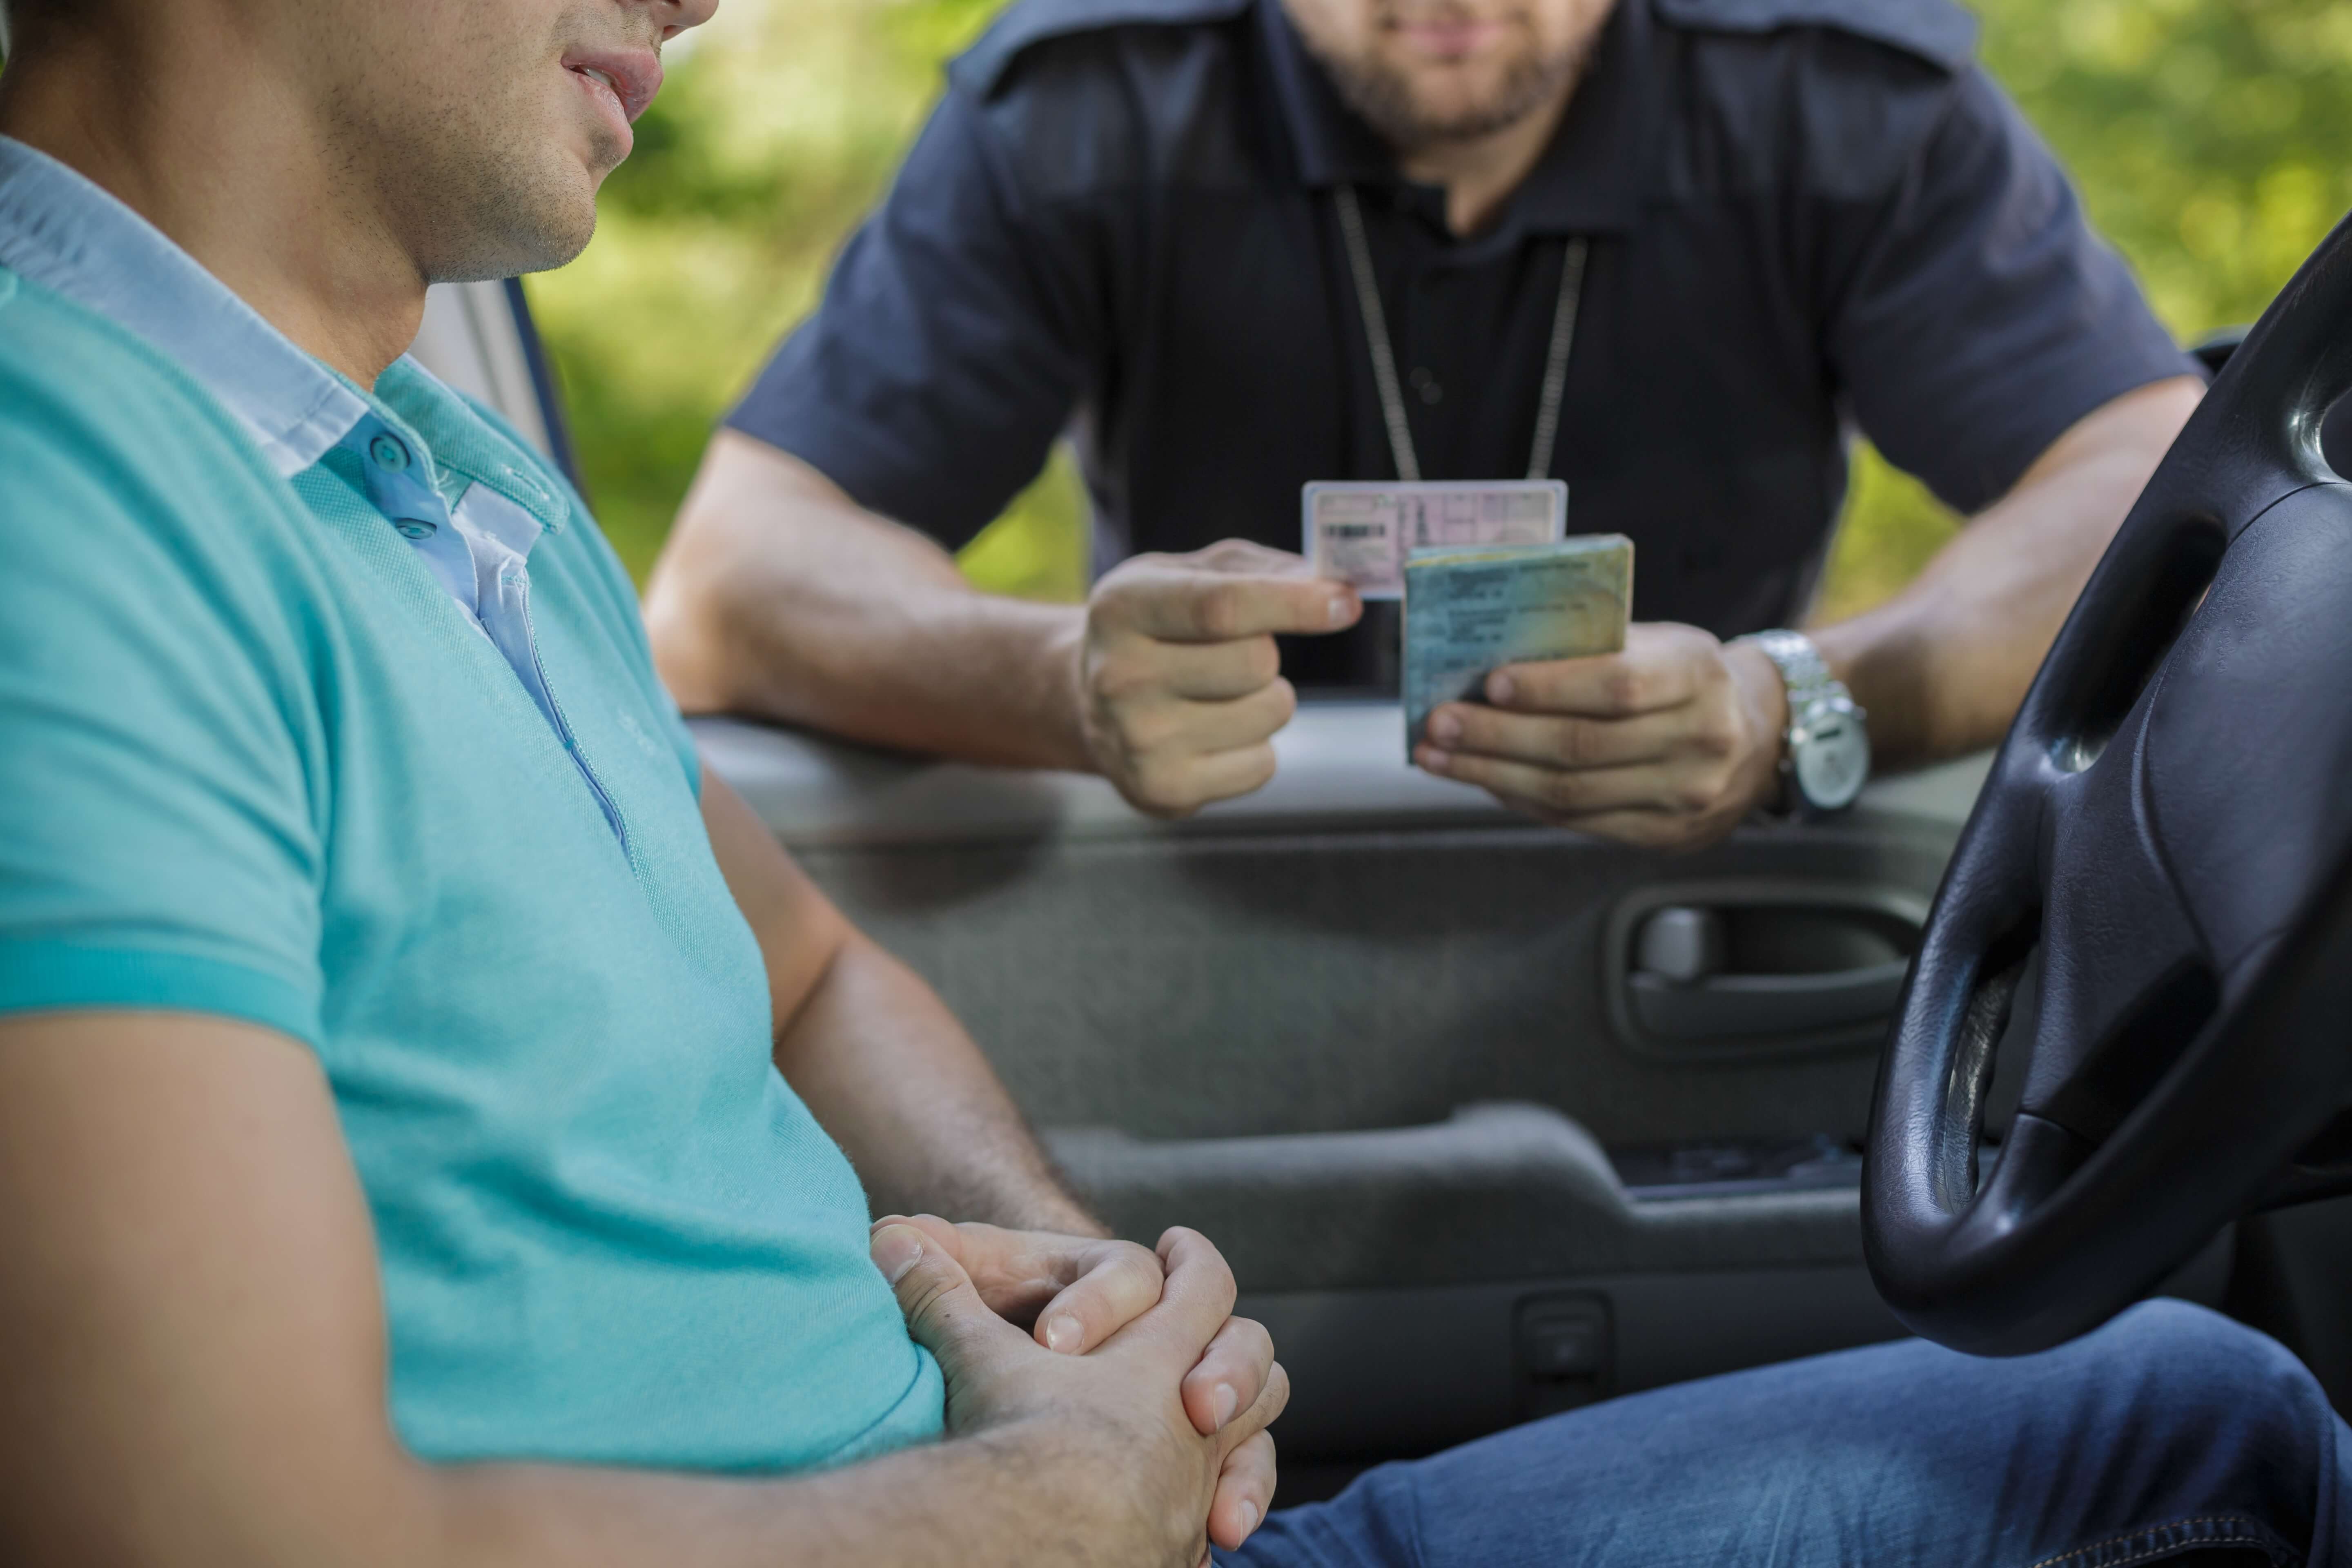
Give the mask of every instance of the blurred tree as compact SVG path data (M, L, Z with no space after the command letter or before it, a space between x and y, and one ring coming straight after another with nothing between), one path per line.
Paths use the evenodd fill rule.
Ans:
M608 184L598 238L571 268L532 280L532 293L559 362L594 500L624 557L640 576L650 564L710 426L755 371L778 335L814 302L829 257L876 197L936 91L940 64L983 27L1001 0L729 0L712 26L678 47L670 82L640 125L638 153ZM2076 174L2094 217L2137 267L2168 323L2186 339L2253 317L2352 198L2352 9L2312 0L1981 0L1985 58ZM1823 614L1850 613L1900 587L1958 524L1924 490L1864 448L1822 601ZM963 556L966 572L992 587L1039 596L1073 598L1084 586L1083 508L1070 464L1061 459Z
M1984 59L2071 168L2095 222L2133 263L2162 318L2185 342L2255 317L2352 201L2352 9L2315 0L1980 0ZM1856 481L1819 607L1825 618L1868 606L1901 587L1958 523L1922 489L1864 448L1857 453Z
M530 280L530 294L562 378L588 486L614 546L640 580L651 565L711 427L759 367L782 332L814 306L831 257L881 190L931 101L941 63L986 25L997 0L730 0L712 25L676 45L667 86L637 124L636 152L606 184L596 239L572 266ZM1037 597L1076 598L1084 592L1083 506L1070 465L1062 460L965 554L968 564L989 586Z

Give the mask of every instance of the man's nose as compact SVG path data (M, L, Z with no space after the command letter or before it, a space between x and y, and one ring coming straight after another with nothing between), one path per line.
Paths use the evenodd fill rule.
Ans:
M650 7L661 27L661 39L665 43L684 32L709 21L719 8L719 0L653 0Z

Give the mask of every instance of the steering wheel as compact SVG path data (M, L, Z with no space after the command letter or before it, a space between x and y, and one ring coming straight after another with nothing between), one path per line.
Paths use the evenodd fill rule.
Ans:
M1864 1184L1864 1251L1882 1296L1908 1328L1956 1349L1991 1355L2037 1352L2095 1326L2147 1292L2236 1216L2352 1186L2352 487L2327 468L2317 441L2322 416L2352 385L2352 218L2305 262L2233 356L2146 488L2060 633L1995 761L1931 911L1879 1073ZM1996 1150L1984 1145L1986 1100L1997 1053L2024 1052L2021 1105ZM2039 984L2032 1008L2020 1005L2021 978Z

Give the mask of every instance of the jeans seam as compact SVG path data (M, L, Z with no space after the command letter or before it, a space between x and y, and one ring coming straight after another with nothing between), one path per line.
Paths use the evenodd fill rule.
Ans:
M2147 1525L2038 1560L2029 1568L2065 1568L2070 1563L2087 1568L2095 1562L2098 1568L2129 1568L2188 1548L2221 1544L2242 1544L2262 1550L2276 1563L2294 1562L2292 1555L2282 1557L2276 1538L2255 1521L2244 1515L2224 1514L2198 1516ZM2227 1527L2228 1534L2199 1534L2193 1538L2152 1543L2120 1558L2098 1559L2095 1554L2138 1540L2176 1531L2189 1531L2212 1526Z

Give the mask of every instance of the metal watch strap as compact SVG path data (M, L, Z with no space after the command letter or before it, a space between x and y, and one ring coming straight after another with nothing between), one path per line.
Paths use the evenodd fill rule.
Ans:
M1780 773L1781 786L1778 811L1787 816L1811 806L1795 775L1796 748L1801 743L1810 718L1819 707L1831 704L1842 706L1859 718L1848 689L1833 676L1811 638L1793 630L1775 629L1739 637L1735 641L1753 645L1771 661L1782 678L1789 718L1783 732Z
M1822 697L1843 692L1843 685L1836 681L1811 639L1802 634L1783 628L1746 635L1735 640L1754 645L1779 668L1786 689L1791 729L1805 704Z

